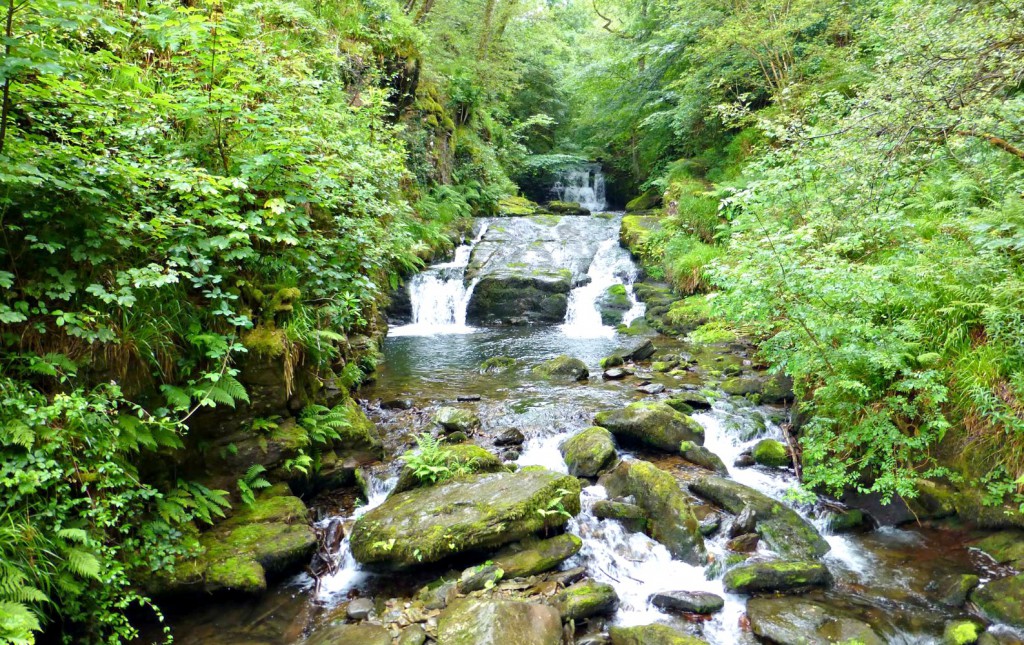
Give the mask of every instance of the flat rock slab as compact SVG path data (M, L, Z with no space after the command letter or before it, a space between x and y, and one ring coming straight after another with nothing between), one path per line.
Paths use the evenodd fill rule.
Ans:
M350 543L354 557L361 563L396 569L439 561L455 554L492 549L565 524L569 518L579 512L580 483L577 478L543 469L528 467L514 473L494 473L470 476L436 486L411 490L390 497L383 504L360 517L353 528Z
M335 623L319 628L305 641L305 645L391 645L392 639L387 630L382 626L370 624L347 624Z
M438 627L438 642L444 645L560 645L562 641L561 619L557 610L550 606L520 602L464 598L454 602L440 615Z
M801 593L815 587L829 587L833 581L831 574L825 565L815 562L787 562L773 561L739 565L729 570L724 577L725 589L733 593Z
M825 645L833 643L860 643L864 645L881 645L884 641L874 632L869 624L854 617L842 615L833 607L813 601L797 598L754 598L747 602L747 615L755 635L770 642L782 645Z
M670 591L653 594L650 600L657 607L668 610L701 614L710 614L720 611L724 606L724 598L710 592Z

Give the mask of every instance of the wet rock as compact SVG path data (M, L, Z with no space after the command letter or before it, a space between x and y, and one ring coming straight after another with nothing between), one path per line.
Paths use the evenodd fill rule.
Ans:
M600 366L603 368L616 368L625 364L625 358L620 354L613 354L600 360Z
M591 633L575 639L576 645L610 645L611 641L610 636L604 633Z
M779 598L754 598L747 601L747 615L753 632L760 638L779 645L828 645L834 643L859 643L863 645L882 645L883 641L873 630L870 625L851 616L842 615L833 607L805 599L783 597Z
M962 607L966 602L971 591L979 586L981 580L978 576L970 574L959 574L946 576L937 581L929 584L926 590L934 593L942 603L954 607Z
M412 399L389 399L391 400L382 401L380 405L381 409L386 410L411 410L414 406Z
M447 645L560 645L562 641L561 621L557 610L550 606L520 602L464 598L454 602L439 616L438 633L438 642Z
M495 446L517 446L523 444L525 441L525 437L521 431L515 428L510 428L498 435L494 442Z
M515 358L508 356L498 356L487 359L480 364L480 372L483 374L498 374L507 373L513 371L518 367L518 363Z
M970 599L983 611L986 616L995 621L1004 623L1019 629L1024 627L1024 574L1019 574L990 582L970 593Z
M514 462L518 460L521 456L521 452L518 450L507 450L503 455L503 459L507 462Z
M403 629L396 641L396 645L423 645L427 639L427 635L422 626L418 624L413 624Z
M729 540L726 547L731 551L738 553L752 553L756 551L759 540L759 536L754 533L749 533L740 535Z
M825 522L828 531L833 534L839 534L853 531L864 526L867 519L863 512L858 509L850 509L839 511L832 511L827 514Z
M576 202L571 202L554 200L549 202L546 207L551 213L571 215L590 215L590 211Z
M648 526L649 535L666 546L673 557L691 564L703 564L707 558L703 539L698 522L687 498L672 475L661 470L649 462L636 460L620 462L613 471L603 476L600 482L612 496L630 495L635 498L637 506L643 509L649 519Z
M944 629L942 641L943 645L972 645L978 642L980 635L984 630L984 626L972 620L957 620L948 622Z
M503 570L505 579L530 576L546 572L556 568L563 562L580 551L583 541L577 536L567 533L548 539L529 539L509 547L494 557L494 564Z
M562 443L560 447L560 451L567 465L570 474L580 477L594 477L613 464L616 457L615 443L611 433L603 427L594 426L581 431Z
M689 483L689 488L698 495L735 514L741 514L748 506L757 514L756 532L770 549L787 559L802 560L820 557L829 551L830 547L814 527L801 518L796 512L764 494L732 480L712 475L703 475Z
M624 378L628 375L625 371L619 368L612 368L604 371L602 375L604 379L609 380L619 380Z
M595 304L601 316L602 324L609 326L614 326L621 323L626 313L632 306L625 286L621 284L616 284L611 286L602 294L598 298Z
M688 415L692 414L695 410L688 404L677 399L665 399L664 403L678 412Z
M653 624L644 626L626 627L611 627L609 631L612 645L706 645L705 641L662 624Z
M691 441L697 445L704 444L704 434L702 426L692 419L659 402L637 402L629 405L622 409L597 413L594 424L608 429L618 438L644 444L670 452L676 453L683 441Z
M721 515L717 513L709 513L700 523L700 531L703 536L708 537L716 534L721 527L722 519Z
M442 465L454 471L464 471L468 473L484 473L505 471L506 469L502 462L496 455L477 445L466 443L444 447ZM429 479L420 479L408 465L404 465L399 473L398 480L391 496L419 487L433 485Z
M636 387L637 391L650 395L654 395L659 394L665 391L665 386L659 383L649 383L651 384L644 385L637 388Z
M476 402L481 401L482 397L478 394L460 394L462 395L457 395L456 400L459 402Z
M611 585L590 580L586 580L575 584L556 594L552 599L552 604L560 613L563 621L573 620L577 621L594 616L603 615L608 615L614 612L618 605L619 599L615 590Z
M333 623L316 629L310 637L305 641L305 645L336 645L345 644L374 645L392 645L391 635L384 627L367 623L353 624Z
M785 445L776 440L770 439L763 439L755 445L752 452L752 456L755 463L764 466L776 468L784 468L791 466L791 461L789 453Z
M456 431L445 435L442 439L444 444L455 445L465 443L469 441L468 435L464 432L460 431Z
M954 498L954 502L957 514L961 520L982 528L999 529L1024 528L1024 515L1016 505L1008 504L993 506L987 504L983 495L983 489L975 487L966 487L962 490L958 491Z
M725 588L730 592L747 594L758 593L801 593L816 587L829 587L832 583L832 577L826 566L817 562L794 562L772 561L739 565L729 570L724 577Z
M981 551L1000 564L1007 564L1018 570L1024 570L1024 531L1011 530L998 532L982 539L970 543L970 547Z
M697 465L722 475L728 475L728 470L724 463L717 455L706 448L698 445L691 441L683 441L680 446L680 452L684 459Z
M763 381L757 378L749 377L743 378L735 377L724 380L720 387L727 394L735 396L748 396L754 394L760 394L763 387Z
M365 620L374 610L374 604L369 598L357 598L350 601L346 609L346 616L350 619L356 621Z
M424 608L428 610L437 610L445 607L457 597L458 582L442 579L425 587L418 592L418 599L424 603Z
M747 468L756 465L753 456L750 454L740 454L734 461L733 465L738 468Z
M579 511L580 484L576 478L538 468L526 467L514 473L495 473L470 476L433 487L415 489L391 496L380 506L362 515L353 526L350 543L356 561L393 568L403 568L438 561L454 554L496 547L520 540L541 531L560 527ZM538 513L538 509L553 510L552 503L558 503L565 512Z
M532 369L532 373L536 375L544 378L573 381L585 381L589 376L589 372L586 365L583 361L566 355L562 355L539 364Z
M581 566L548 575L548 579L562 586L569 586L579 581L585 577L587 572L585 567Z
M655 354L656 348L651 340L647 339L642 342L637 346L623 354L624 360L632 362L637 362L647 360Z
M467 434L471 434L476 430L480 428L481 424L479 417L471 411L459 408L451 407L442 407L433 415L433 421L447 432L463 432Z
M463 594L467 594L476 591L492 586L503 578L504 572L502 568L494 564L483 564L464 570L458 582L458 591Z
M665 373L670 371L678 365L678 361L658 361L652 362L651 366L651 370L655 372L661 373Z
M689 613L710 614L720 611L724 606L724 598L710 592L668 591L655 594L649 600L657 607L664 609Z
M743 510L736 518L730 526L729 536L733 538L746 534L755 533L758 520L756 510L751 506L746 506Z
M604 500L597 500L592 507L592 514L601 519L613 519L622 522L626 529L632 532L647 532L647 513L641 508L633 504Z

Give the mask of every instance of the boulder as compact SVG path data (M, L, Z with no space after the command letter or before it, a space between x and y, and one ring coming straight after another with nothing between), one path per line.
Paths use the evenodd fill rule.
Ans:
M772 561L738 565L727 572L724 578L725 589L731 592L747 594L758 593L801 593L816 587L829 587L832 583L832 577L826 566L817 562L794 562Z
M517 446L523 444L525 441L525 437L521 431L515 428L511 428L504 431L495 438L494 444L497 446Z
M632 307L626 287L621 284L616 284L609 287L597 300L595 304L601 316L602 324L609 326L614 326L621 323L626 312Z
M504 471L505 467L502 461L494 454L479 446L469 443L446 446L443 450L443 465L452 469L460 468L471 473L483 473ZM398 480L391 494L393 495L422 486L430 485L429 481L421 480L408 465L404 465L399 473Z
M705 564L707 556L699 524L687 498L672 475L645 461L622 461L613 471L601 477L600 482L612 496L633 496L638 506L643 509L649 519L648 530L651 537L666 546L673 557L694 565Z
M514 371L519 364L515 358L508 356L498 356L489 358L482 362L480 366L480 370L481 374L500 374Z
M680 446L680 452L684 459L699 466L722 475L728 475L728 470L724 463L717 455L706 448L698 445L691 441L683 441Z
M561 621L557 610L550 606L521 602L467 598L454 601L440 614L438 626L438 642L447 645L560 645L562 641Z
M793 385L792 380L782 375L771 375L766 378L760 377L735 377L726 379L720 386L725 393L736 396L747 396L756 395L761 402L770 404L789 403L794 402Z
M528 467L513 473L508 472L473 475L436 486L411 490L389 497L384 503L361 516L352 529L350 544L355 559L364 564L374 564L389 568L403 568L436 561L461 553L490 549L523 539L539 532L560 527L579 511L580 482L574 477L552 472L542 468Z
M704 441L703 427L692 419L659 402L636 402L621 409L597 413L594 424L607 429L618 438L636 443L643 444L673 453L677 452L684 441L689 441L701 446Z
M439 409L434 415L432 420L437 424L446 432L463 432L467 434L471 434L481 426L481 422L478 416L471 411L464 409L446 406Z
M580 551L583 541L577 536L567 533L547 539L528 539L509 547L494 557L494 564L501 568L506 579L536 575L556 568L563 562Z
M710 614L720 611L724 606L724 598L710 592L670 591L653 594L649 600L657 607L668 610L687 613Z
M417 624L412 624L404 628L395 642L395 645L424 645L427 639L427 634L421 625Z
M845 510L827 512L825 520L825 524L829 533L834 534L838 534L853 531L865 525L867 518L861 510L857 509L849 509Z
M942 641L943 645L972 645L977 642L981 634L984 630L984 626L975 621L969 620L955 620L947 623L944 629Z
M998 532L970 543L971 547L981 551L1000 564L1006 564L1018 570L1024 570L1024 531L1014 530L1007 530Z
M659 624L628 627L611 627L609 631L612 645L707 645L705 641L677 630L667 625Z
M585 363L578 359L566 355L562 355L539 364L532 369L532 373L537 376L554 380L581 381L587 380L589 376L589 371Z
M626 529L633 532L647 532L647 513L641 508L633 504L604 500L597 500L592 507L592 514L601 519L613 519L622 522Z
M982 611L986 616L995 621L1007 624L1018 629L1024 629L1024 574L1017 574L990 582L972 592L969 597Z
M756 551L757 545L760 539L756 533L749 533L736 536L729 540L727 544L727 548L736 553L752 553Z
M573 620L577 621L594 616L612 614L617 607L619 600L614 588L610 585L592 580L586 580L568 587L554 596L551 602L559 611L563 621Z
M382 626L367 623L355 624L348 624L335 622L316 629L305 642L305 645L341 645L345 644L374 645L391 645L392 639L388 631Z
M594 426L581 431L565 441L560 447L560 451L566 462L570 474L580 477L594 477L613 464L616 457L615 443L611 433L603 427Z
M966 602L971 592L980 585L980 579L977 575L969 574L954 574L943 577L927 586L926 590L934 592L942 603L952 607L962 607Z
M775 468L782 468L789 467L791 463L789 452L784 444L774 439L763 439L756 444L753 449L752 454L755 463L759 465Z
M560 201L556 200L548 202L546 209L552 213L570 215L590 215L591 213L588 209L583 207L577 202Z
M497 565L490 563L480 565L468 568L462 572L457 587L459 593L466 594L491 587L504 577L504 570Z
M749 507L757 517L756 532L768 547L785 559L804 560L819 557L828 552L830 547L817 530L794 511L766 495L732 480L712 475L703 475L689 482L690 490L734 514L741 514Z
M603 378L607 380L619 380L624 378L628 375L624 370L616 367L617 368L606 369L602 374Z
M374 605L371 599L365 598L356 598L351 600L346 608L346 615L349 619L357 621L365 620L374 610Z
M697 392L684 391L674 395L672 399L665 402L674 407L674 403L681 403L695 410L707 410L711 409L711 405L705 397Z
M807 599L786 597L749 599L747 603L747 616L754 634L760 638L779 645L829 645L835 643L859 643L863 645L881 645L884 641L875 633L870 625L854 617L840 612L837 608Z

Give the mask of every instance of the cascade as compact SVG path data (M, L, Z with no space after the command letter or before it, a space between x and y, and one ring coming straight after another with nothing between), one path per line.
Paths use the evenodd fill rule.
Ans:
M408 284L413 316L410 324L393 328L389 332L389 336L412 336L469 333L475 330L465 324L467 307L475 286L475 280L467 285L465 281L466 272L473 249L486 233L487 225L483 225L475 238L468 243L459 246L452 261L435 265L413 277Z
M552 189L552 195L560 201L575 202L594 213L604 211L607 206L605 195L605 179L599 164L587 164L587 165L563 171Z
M576 288L570 293L566 318L561 328L566 335L579 338L610 337L614 335L614 328L603 324L598 302L611 286L621 284L625 286L631 306L623 318L623 323L627 325L634 319L642 315L645 307L637 301L632 286L638 275L638 268L627 252L619 246L617 229L611 231L612 236L601 243L588 270L589 282Z

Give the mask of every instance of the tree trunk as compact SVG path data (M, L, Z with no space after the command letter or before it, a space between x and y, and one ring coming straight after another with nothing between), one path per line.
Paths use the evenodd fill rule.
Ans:
M8 124L10 108L10 97L11 79L6 77L4 83L2 93L2 98L0 98L0 153L3 152L6 136ZM12 48L11 43L13 36L13 21L15 10L15 0L9 0L6 18L5 32L6 43L4 52L5 58L10 57Z

